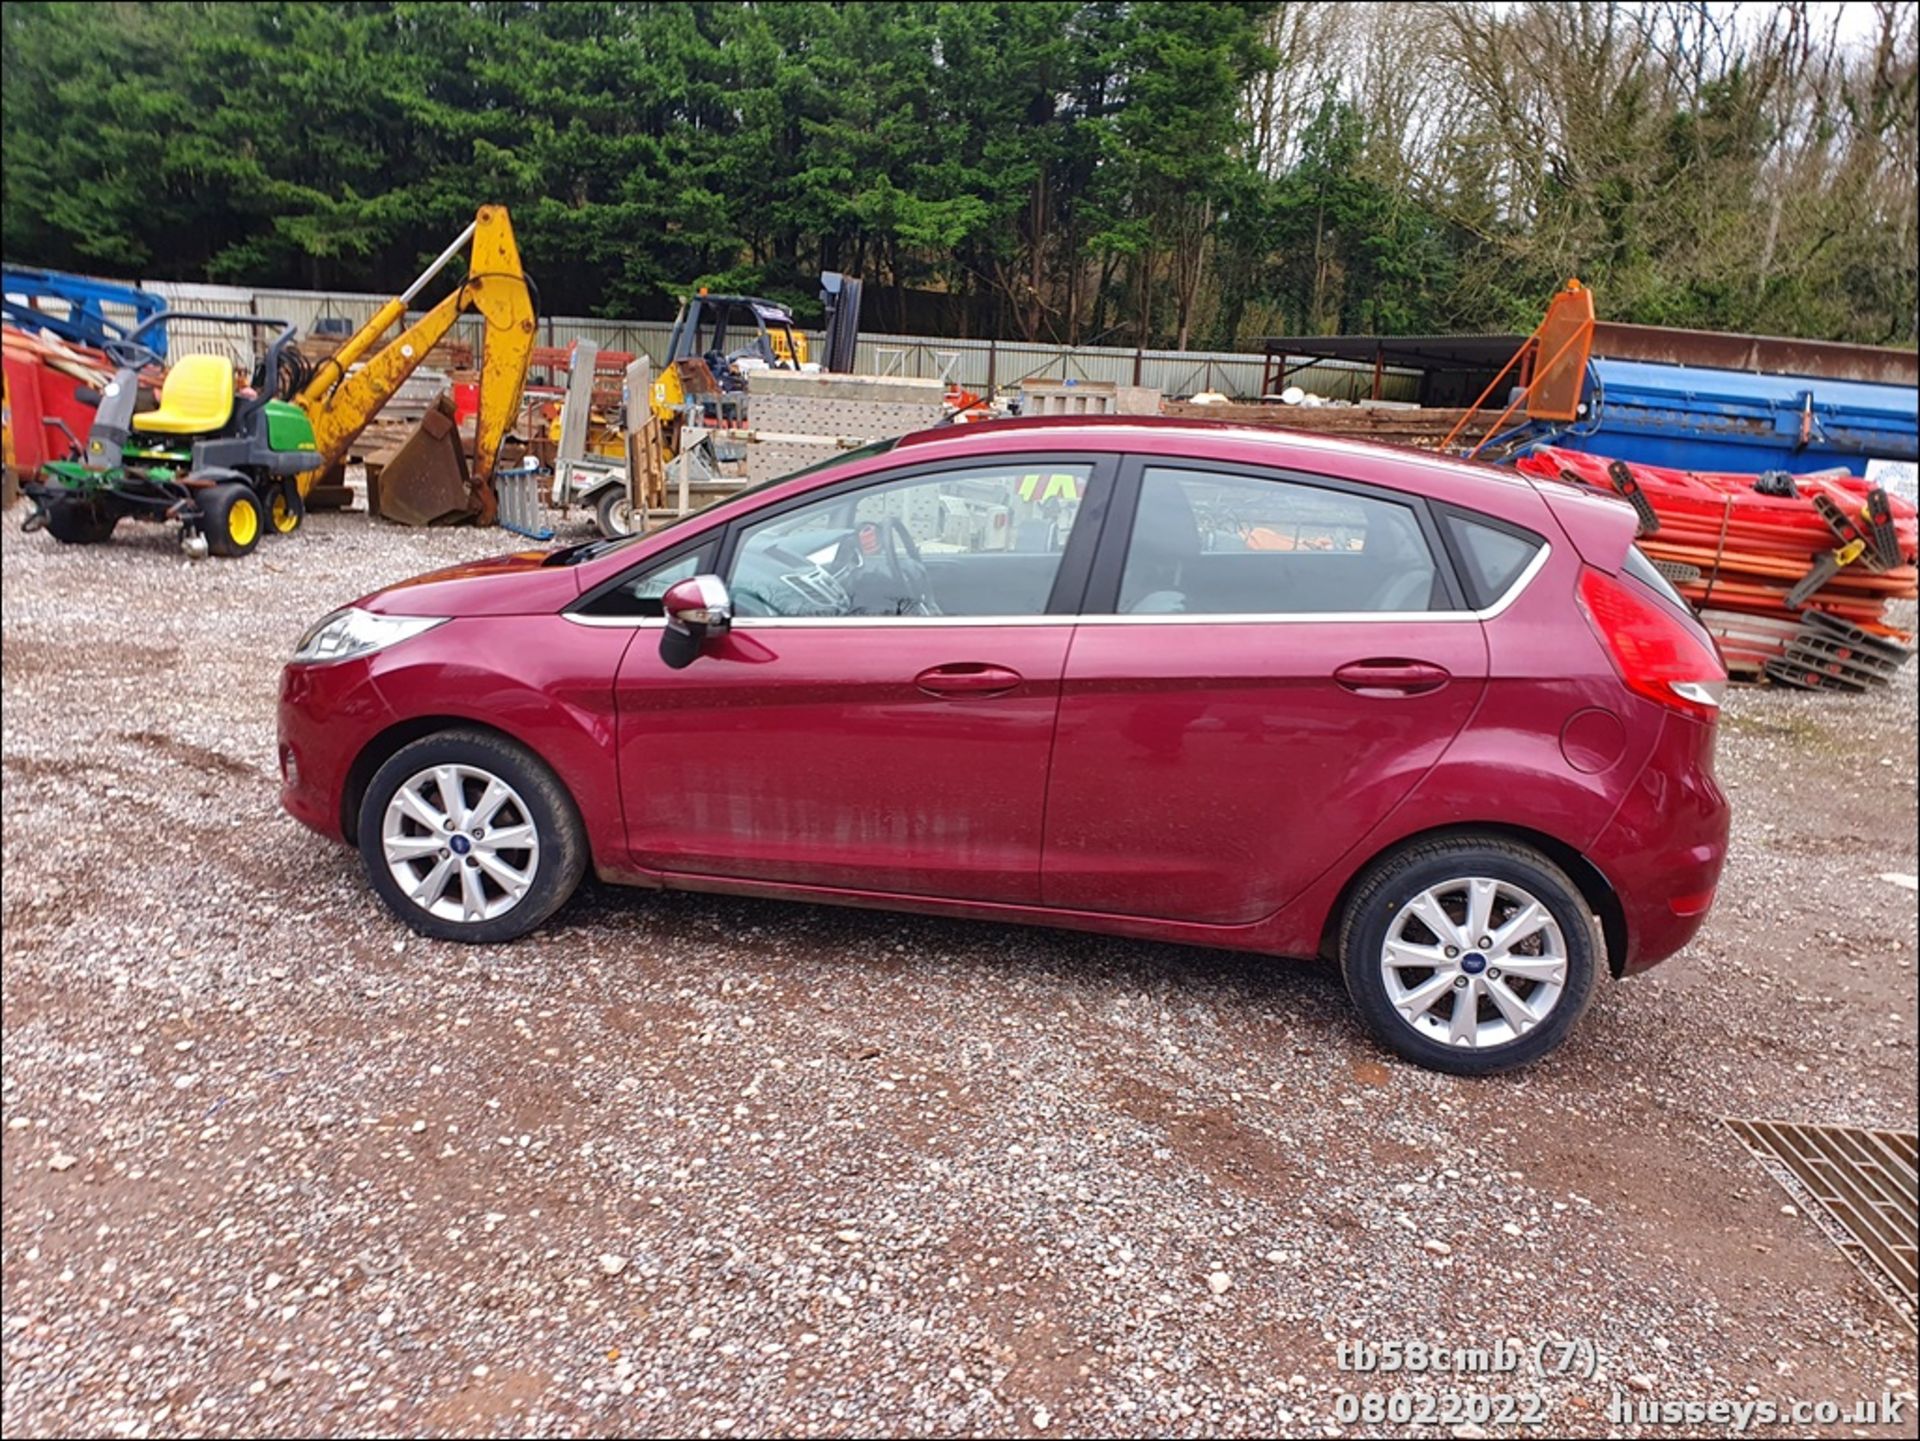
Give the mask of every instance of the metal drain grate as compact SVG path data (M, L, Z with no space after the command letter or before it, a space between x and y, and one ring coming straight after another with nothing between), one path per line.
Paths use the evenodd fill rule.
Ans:
M1726 1118L1726 1124L1794 1199L1812 1202L1811 1213L1830 1237L1910 1324L1916 1315L1916 1133L1854 1127Z

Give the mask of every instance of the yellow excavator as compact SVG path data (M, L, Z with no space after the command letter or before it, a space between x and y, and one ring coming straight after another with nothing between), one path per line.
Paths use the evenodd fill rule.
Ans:
M311 421L322 465L297 477L302 498L328 467L343 459L354 440L465 312L477 312L484 322L475 449L469 489L470 507L477 524L492 524L498 507L492 481L499 450L518 412L535 337L534 305L506 208L492 205L480 207L473 222L404 292L387 303L332 356L322 360L292 399ZM376 353L368 353L406 313L409 303L471 241L471 257L463 284Z
M389 301L332 356L310 369L295 348L293 326L265 317L161 312L101 346L114 367L113 380L93 393L94 414L84 448L75 436L72 459L45 461L23 490L35 504L23 527L46 530L63 544L93 544L108 539L120 519L180 523L188 555L245 556L264 533L296 531L305 515L305 498L464 313L477 312L484 322L475 455L464 493L444 510L490 525L499 509L492 482L500 446L517 414L534 340L534 305L505 208L483 205L470 225L404 293ZM165 374L158 407L141 410L142 378L164 362L142 338L170 319L276 332L250 384L238 388L232 353L179 355ZM383 346L382 337L406 315L408 304L471 241L468 275L456 290Z

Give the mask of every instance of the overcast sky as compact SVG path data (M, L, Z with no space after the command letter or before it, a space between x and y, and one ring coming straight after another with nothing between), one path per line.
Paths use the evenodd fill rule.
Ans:
M1808 7L1817 25L1823 27L1837 17L1839 21L1839 33L1842 44L1864 44L1871 40L1879 26L1872 0L1814 0ZM1779 7L1765 0L1721 0L1713 6L1717 10L1731 12L1743 21L1761 22Z
M1865 44L1877 32L1878 22L1872 0L1812 0L1809 6L1817 24L1823 27L1837 16L1839 20L1839 33L1842 44ZM1743 21L1762 21L1779 7L1769 0L1709 0L1714 10L1733 15Z
M1868 0L1819 0L1810 7L1823 20L1836 12L1840 18L1840 31L1843 42L1864 42L1876 34L1878 23L1874 5ZM1747 3L1738 8L1764 11L1773 8L1768 5Z

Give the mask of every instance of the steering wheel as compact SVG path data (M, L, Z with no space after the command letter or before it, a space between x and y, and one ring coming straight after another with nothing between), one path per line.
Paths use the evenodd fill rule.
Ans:
M904 592L913 596L913 608L903 613L934 616L942 613L931 592L928 573L917 544L898 516L889 518L885 532L885 545L888 565Z
M941 613L930 593L926 570L916 543L898 517L860 522L842 540L832 571L851 599L854 614L937 615ZM869 566L879 577L874 583L863 583L862 574Z
M102 351L120 367L138 370L160 363L159 355L143 345L122 339L106 339L101 344Z

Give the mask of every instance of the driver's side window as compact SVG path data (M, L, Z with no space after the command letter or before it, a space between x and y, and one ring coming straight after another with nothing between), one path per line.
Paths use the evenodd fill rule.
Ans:
M1087 465L1012 457L987 467L975 466L844 491L744 528L728 582L737 617L886 618L1043 615L1073 526L1086 498L1093 471Z

